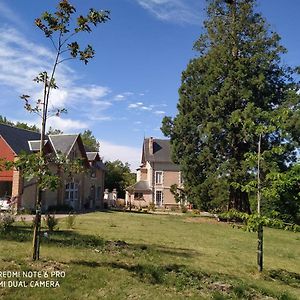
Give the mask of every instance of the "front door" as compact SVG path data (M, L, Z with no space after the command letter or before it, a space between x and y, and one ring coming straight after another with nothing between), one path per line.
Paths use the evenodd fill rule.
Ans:
M163 204L163 192L161 191L156 191L155 196L155 205L158 206L162 206Z

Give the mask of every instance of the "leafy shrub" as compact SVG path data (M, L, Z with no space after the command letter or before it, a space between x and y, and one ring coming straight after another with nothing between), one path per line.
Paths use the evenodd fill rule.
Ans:
M176 206L172 206L171 205L170 210L173 212L177 211L177 207Z
M75 224L76 215L72 214L69 214L66 220L67 228L69 229L73 229Z
M260 216L256 213L252 214L243 213L235 210L231 210L226 213L221 214L218 216L219 220L225 220L244 223L244 228L246 231L255 232L257 231L260 225L274 228L288 230L296 232L300 232L300 226L296 224L286 223L276 217L270 218L266 216Z
M55 215L53 215L47 214L44 218L45 223L47 228L49 231L49 232L53 232L56 228L57 230L58 221L59 220L55 218Z
M183 213L187 213L188 210L186 206L185 205L181 205L181 212Z
M13 223L14 223L15 219L13 215L11 213L5 212L6 213L1 213L0 216L0 231L5 231L10 228Z
M155 205L152 201L149 205L149 208L151 211L155 211L156 207L155 209Z
M73 209L70 205L66 204L62 204L60 205L52 205L48 207L47 211L50 213L62 212L66 212L68 213L72 211L73 211Z

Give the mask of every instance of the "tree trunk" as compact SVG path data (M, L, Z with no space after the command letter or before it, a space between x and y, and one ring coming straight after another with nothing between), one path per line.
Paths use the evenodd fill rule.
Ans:
M241 212L251 213L250 206L250 204L247 192L244 192L239 189L235 189L232 187L230 187L229 201L228 210L233 209L234 209Z

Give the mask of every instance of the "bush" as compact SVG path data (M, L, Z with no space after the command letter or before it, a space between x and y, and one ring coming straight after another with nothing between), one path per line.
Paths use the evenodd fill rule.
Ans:
M58 223L58 219L55 218L55 215L53 215L47 214L44 218L45 223L47 228L49 231L49 232L53 232L56 228L58 229L57 227Z
M0 231L5 231L11 227L15 220L14 216L10 213L6 212L5 213L1 213L0 216Z
M154 211L155 211L156 207L155 209L155 205L152 201L149 205L149 210Z
M170 210L173 212L177 211L177 207L176 206L172 206L171 205Z
M48 207L47 211L50 213L65 212L69 213L69 212L73 211L73 209L70 205L66 204L63 204L59 205L52 205Z
M66 224L68 229L72 229L74 228L76 216L73 214L69 214L66 220Z
M187 213L188 210L186 206L185 205L181 205L181 212L183 213Z

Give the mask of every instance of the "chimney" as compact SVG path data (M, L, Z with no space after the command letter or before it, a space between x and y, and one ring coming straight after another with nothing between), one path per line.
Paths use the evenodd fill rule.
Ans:
M150 137L149 140L149 154L151 155L155 154L153 152L153 139L154 141L153 137Z

